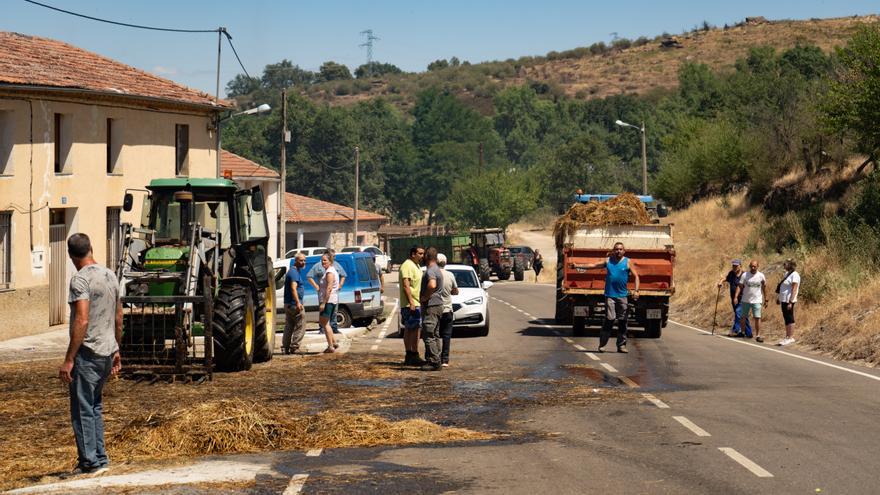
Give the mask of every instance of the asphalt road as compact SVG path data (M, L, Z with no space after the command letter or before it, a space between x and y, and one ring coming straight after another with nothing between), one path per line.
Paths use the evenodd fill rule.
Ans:
M511 411L483 411L486 415L528 434L515 440L438 447L357 449L328 452L298 467L310 476L302 485L302 493L421 493L508 493L877 493L880 488L880 429L875 418L880 406L880 373L819 358L813 359L870 375L876 379L798 358L798 351L769 352L772 346L747 345L670 323L660 340L632 338L627 355L615 353L595 354L597 337L571 338L570 329L552 325L552 286L502 282L490 289L492 327L489 337L453 340L452 367L440 373L459 373L472 364L490 362L510 379L553 375L566 365L589 365L597 371L582 376L586 385L618 387L629 394L622 400L587 406L556 405ZM351 352L370 352L372 346L400 348L400 341L392 338L354 345Z
M695 329L670 323L661 339L630 338L629 354L595 353L597 336L572 338L570 328L552 325L554 288L548 285L502 282L490 289L492 327L488 337L453 339L451 367L435 373L412 370L412 384L441 379L463 392L459 401L422 408L418 403L396 411L384 409L382 413L400 418L423 417L442 424L498 434L489 441L410 447L385 447L227 456L214 460L238 466L217 468L229 472L261 472L239 487L221 483L138 490L144 493L339 493L426 494L439 493L560 494L601 493L692 493L731 494L778 493L871 494L880 492L880 427L875 419L880 406L880 372L775 347L712 336ZM349 358L380 359L392 366L403 357L402 340L395 338L396 316L385 325L352 342ZM595 400L568 400L572 384L587 394L598 392ZM389 283L385 294L396 295L396 286ZM535 400L556 394L559 400Z

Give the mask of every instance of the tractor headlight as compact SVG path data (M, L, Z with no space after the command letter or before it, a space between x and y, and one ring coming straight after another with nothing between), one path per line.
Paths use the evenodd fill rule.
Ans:
M479 305L483 303L483 297L479 296L466 301L462 304L467 305Z

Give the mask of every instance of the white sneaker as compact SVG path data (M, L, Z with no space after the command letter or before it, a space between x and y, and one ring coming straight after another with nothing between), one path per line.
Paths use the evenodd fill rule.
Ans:
M777 344L780 346L784 346L789 345L795 342L795 338L788 337L783 339Z

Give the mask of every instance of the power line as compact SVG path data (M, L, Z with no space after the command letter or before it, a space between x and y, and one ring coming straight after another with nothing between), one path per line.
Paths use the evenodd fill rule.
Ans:
M184 29L166 28L140 25L120 22L94 17L78 13L62 9L32 0L23 0L26 2L56 11L75 16L100 22L134 28L159 31L172 32L197 33L210 33L217 32L221 29L200 30Z
M244 66L232 42L232 38L224 28L222 32L226 37L228 42L236 58L236 59L248 78L252 78L251 77L248 72Z

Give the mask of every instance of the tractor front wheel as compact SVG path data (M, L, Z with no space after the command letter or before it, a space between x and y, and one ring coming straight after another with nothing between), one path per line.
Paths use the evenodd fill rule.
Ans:
M272 358L275 346L275 292L274 279L270 278L270 285L260 293L258 303L256 307L256 317L257 323L256 327L254 359L255 363L270 361Z
M214 302L214 309L212 330L213 342L213 353L215 366L218 371L242 371L251 369L254 355L256 326L255 308L250 288L239 285L228 285L220 288L219 293Z
M514 272L514 279L517 281L523 281L524 279L524 271L523 266L519 265L515 267Z

